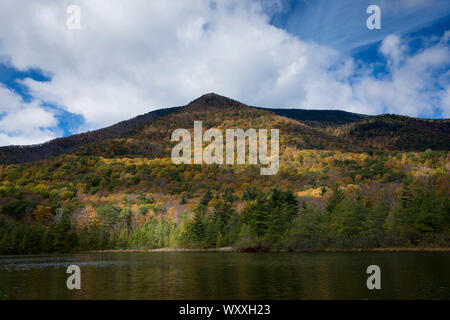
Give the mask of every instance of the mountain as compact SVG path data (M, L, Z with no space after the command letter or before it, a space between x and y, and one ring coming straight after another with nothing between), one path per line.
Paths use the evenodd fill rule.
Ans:
M207 94L182 107L158 110L103 129L54 140L38 146L14 146L0 148L0 254L17 254L112 249L140 249L166 247L209 248L231 246L245 250L291 250L332 248L431 247L449 246L450 242L449 120L431 120L392 115L369 116L339 111L322 111L256 108L216 94ZM222 133L229 128L280 129L279 167L275 175L261 175L262 164L174 164L171 158L172 147L177 143L170 141L172 132L179 128L188 129L192 136L194 121L202 120L203 128L218 128Z
M182 128L193 131L194 121L202 121L204 128L216 128L224 132L229 128L240 128L245 130L249 128L259 129L264 128L280 128L280 142L281 146L293 145L316 149L341 148L346 144L341 137L335 136L296 120L278 115L270 110L259 109L241 103L237 101L213 94L207 94L193 101L187 105L172 113L149 122L138 130L129 131L120 138L96 143L90 143L83 146L73 152L78 155L112 157L116 156L123 157L142 157L159 158L170 157L171 147L175 144L170 141L171 134L175 129Z
M128 132L139 129L146 124L154 120L171 113L179 109L179 107L163 109L150 112L125 121L120 122L111 126L101 129L73 135L68 137L54 139L44 143L35 145L17 146L10 146L0 147L0 163L22 163L40 160L70 152L80 146L91 143L104 141L110 139L115 139L123 137Z
M325 127L331 125L341 125L356 122L360 122L372 118L371 116L359 114L338 110L317 110L295 109L279 109L263 108L273 112L279 115L300 121L302 121L312 126Z
M106 128L56 139L39 145L0 147L0 164L22 163L41 160L67 153L83 155L142 157L161 157L169 155L170 133L177 128L193 128L193 120L203 120L204 127L229 128L279 128L282 140L289 145L306 149L343 149L359 151L388 150L398 150L421 151L430 148L434 150L450 150L450 123L449 119L433 120L390 115L370 116L335 110L272 109L252 107L216 94L206 94L183 107L175 107L153 111L126 121L121 122Z
M414 118L388 114L374 117L366 121L358 122L349 127L346 133L347 137L354 139L371 147L390 150L403 150L422 151L427 149L440 150L450 150L450 121L447 119L426 119Z

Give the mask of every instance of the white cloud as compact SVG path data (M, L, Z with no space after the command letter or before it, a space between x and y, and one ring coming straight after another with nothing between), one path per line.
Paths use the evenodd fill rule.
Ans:
M375 79L368 76L355 86L356 99L365 105L369 112L380 113L384 112L404 114L413 116L424 115L432 116L437 111L441 112L444 116L450 113L449 105L445 101L445 97L448 96L449 80L443 78L442 89L436 86L436 82L439 77L438 74L443 72L450 64L450 52L445 34L437 43L412 55L407 54L408 49L398 36L391 35L384 40L380 47L380 51L388 60L389 74L383 79Z
M8 113L12 111L16 110L21 107L22 103L22 98L4 86L0 83L0 114Z
M29 102L24 102L22 97L0 84L0 145L16 144L16 145L40 143L56 137L55 130L58 122L53 113L47 110L36 100Z
M26 145L37 144L54 139L56 137L53 131L48 129L35 130L32 135L28 134L29 133L23 134L11 135L5 134L7 133L0 132L0 145L4 146L9 145Z
M404 55L404 51L405 49L402 45L400 37L396 35L388 35L383 41L380 47L380 52L388 59L391 64L391 65L396 66L401 62L400 59L405 56Z
M432 115L436 108L449 115L448 92L430 88L436 69L449 64L448 45L444 40L413 56L408 55L407 46L396 35L386 38L379 51L393 61L389 66L391 73L390 78L376 79L368 74L362 74L370 65L362 69L350 58L328 47L304 41L270 25L262 7L253 1L164 1L81 0L73 2L36 0L23 6L12 0L3 0L0 4L0 56L6 56L12 65L20 69L39 68L51 74L51 81L41 82L25 78L22 83L36 100L56 105L70 112L83 115L86 121L85 129L98 128L155 109L183 104L207 92L216 92L254 105L277 107L303 107L321 109L342 109L373 114L387 111L412 115ZM67 9L68 4L78 4L81 9L81 30L66 29ZM42 127L31 124L43 134L33 137L47 139L47 130L54 125L49 115L41 114ZM28 110L15 97L3 100L0 95L0 105L8 105L10 109ZM14 140L0 137L0 144L10 143ZM39 110L49 113L37 103ZM18 116L17 123L24 120Z

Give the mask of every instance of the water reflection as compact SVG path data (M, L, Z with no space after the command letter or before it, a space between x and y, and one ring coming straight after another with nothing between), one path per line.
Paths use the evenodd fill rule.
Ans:
M355 253L264 253L182 252L126 252L122 253L98 253L52 256L47 255L0 257L0 290L13 299L380 299L450 299L450 253L391 252ZM382 290L368 290L366 286L366 267L372 264L380 265L382 274ZM68 276L65 272L69 264L78 264L81 269L81 290L68 290L65 285Z

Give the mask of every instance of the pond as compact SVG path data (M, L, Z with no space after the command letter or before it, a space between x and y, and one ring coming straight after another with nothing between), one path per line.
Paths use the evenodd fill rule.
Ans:
M112 252L58 255L0 256L0 291L12 299L450 299L450 252L326 252L304 253L245 253L223 252ZM369 265L378 265L381 270L381 290L369 290L366 285L367 275L366 270ZM81 272L81 290L69 290L65 284L69 276L66 272L67 267L72 264L79 265Z

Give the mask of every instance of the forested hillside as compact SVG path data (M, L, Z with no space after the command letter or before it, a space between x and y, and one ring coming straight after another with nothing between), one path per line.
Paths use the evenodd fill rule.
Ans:
M168 114L178 109L177 106L173 108L163 109L154 111L141 115L129 120L120 122L109 127L97 130L74 135L68 137L55 139L39 145L23 146L12 146L0 147L0 163L4 164L15 163L22 163L41 160L69 152L83 145L95 142L99 142L110 139L116 139L125 136L128 132L132 132L138 130L144 125L153 120Z
M151 157L167 155L167 149L168 132L177 128L192 128L194 120L203 120L206 126L224 128L228 125L243 128L261 128L271 125L283 131L287 143L305 149L339 149L367 151L380 150L413 151L424 151L430 148L434 150L450 150L450 119L436 120L414 118L392 115L370 116L334 110L272 109L251 107L234 100L214 94L207 94L193 101L185 107L178 107L156 110L106 128L57 139L39 145L27 146L14 146L0 147L0 164L13 164L41 160L68 153L114 156ZM149 139L148 133L154 134Z
M95 138L72 137L61 139L68 143L74 138L77 145L44 156L38 161L12 164L8 162L22 162L31 148L14 153L18 147L2 149L3 163L0 167L0 253L5 254L110 249L140 249L166 247L208 248L230 246L243 250L298 250L303 249L450 246L450 235L449 120L426 120L388 115L373 117L337 112L289 112L255 108L210 93L181 108L165 109L93 133ZM170 158L170 152L175 143L170 141L171 132L179 127L193 131L194 120L203 120L203 130L214 127L222 131L229 128L278 128L280 132L280 168L275 176L261 176L258 165L174 165Z

